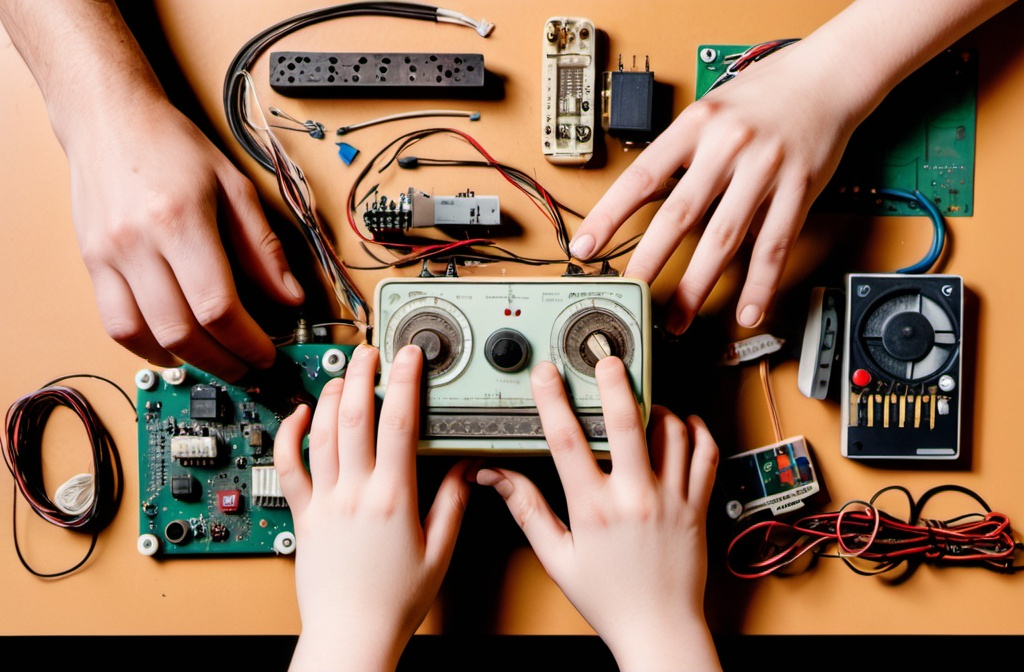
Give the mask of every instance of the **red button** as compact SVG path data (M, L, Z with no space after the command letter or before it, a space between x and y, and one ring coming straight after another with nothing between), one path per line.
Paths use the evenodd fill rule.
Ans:
M872 380L871 374L867 370L859 369L853 373L852 378L853 384L859 387L867 386Z

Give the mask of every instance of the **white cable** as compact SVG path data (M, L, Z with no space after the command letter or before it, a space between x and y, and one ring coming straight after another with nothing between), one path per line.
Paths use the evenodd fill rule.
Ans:
M375 125L399 120L429 117L464 117L468 118L472 121L477 121L480 117L480 112L476 111L444 110L442 109L433 109L429 110L413 111L393 114L366 121L341 127L337 129L337 135L344 135L353 131Z
M438 8L436 11L438 22L454 23L473 28L482 37L486 37L494 30L494 24L487 22L484 18L477 21L465 15L453 10Z
M57 488L53 501L54 505L65 514L75 516L83 513L91 507L95 498L94 476L90 473L81 473L73 477Z

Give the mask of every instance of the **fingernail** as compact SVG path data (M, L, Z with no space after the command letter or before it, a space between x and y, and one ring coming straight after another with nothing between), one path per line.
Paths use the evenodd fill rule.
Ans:
M295 298L300 301L304 299L304 294L297 280L290 271L285 271L282 278L285 285L288 290L293 296Z
M583 234L570 243L570 251L574 257L583 260L588 259L594 251L595 241L594 237L588 234Z
M666 323L666 330L673 335L677 336L681 334L686 330L688 323L681 314L674 312L668 316Z
M360 361L368 356L371 350L371 347L365 344L358 344L352 354L350 364Z
M464 476L464 480L472 484L478 484L477 475L480 470L483 469L484 461L482 460L474 460L467 466L463 476Z
M423 357L422 351L420 347L414 344L410 344L403 347L399 351L395 357L394 364L410 364Z
M502 473L489 469L480 469L477 473L477 484L484 486L493 487L497 493L505 499L512 495L514 488L511 482Z
M759 307L751 304L744 307L740 313L738 321L741 326L752 328L758 326L761 322L763 318L763 314Z

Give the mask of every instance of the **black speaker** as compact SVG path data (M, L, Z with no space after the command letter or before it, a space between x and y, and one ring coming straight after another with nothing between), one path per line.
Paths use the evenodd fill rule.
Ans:
M842 454L853 459L902 459L955 460L960 454L962 359L963 281L956 275L849 274L846 281L846 309L841 398L843 431Z

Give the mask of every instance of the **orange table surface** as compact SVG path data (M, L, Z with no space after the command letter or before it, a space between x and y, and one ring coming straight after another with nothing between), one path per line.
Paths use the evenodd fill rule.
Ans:
M253 70L264 106L276 105L296 118L324 121L330 137L321 144L295 132L280 136L310 178L325 220L337 234L345 259L366 261L344 223L344 198L361 162L399 133L438 124L469 131L500 160L525 170L572 207L586 212L636 154L603 137L601 160L583 169L552 166L541 157L539 144L540 36L549 15L588 16L606 36L601 69L612 69L620 53L627 66L648 59L658 82L671 87L675 114L693 99L697 44L750 44L777 37L805 36L847 4L843 1L733 2L493 2L465 0L456 9L497 26L486 41L468 29L369 16L330 22L290 35L272 48L316 51L479 52L504 83L505 97L498 101L308 100L279 97L267 84L267 56ZM980 49L975 216L950 220L951 248L944 271L961 275L975 302L964 343L971 353L963 374L974 390L966 436L971 455L956 468L896 469L866 466L840 456L839 407L798 394L795 359L774 368L772 381L785 433L807 436L835 508L850 499L866 499L883 486L900 483L916 495L945 482L972 488L1013 520L1024 519L1024 448L1017 428L1017 383L1024 380L1019 334L1024 333L1024 306L1017 277L1024 238L1020 215L1020 163L1024 155L1024 7L1019 4L960 42ZM152 560L137 553L139 491L134 417L122 399L101 385L81 382L120 447L127 479L123 505L85 568L66 578L42 581L22 569L12 544L11 496L0 507L0 604L0 633L6 635L296 634L300 625L293 585L293 561L285 557ZM132 391L134 373L146 363L108 339L98 318L88 276L73 240L67 161L49 128L45 104L28 70L5 34L0 32L0 172L0 299L4 314L0 324L0 403L4 407L56 376L80 372L104 375ZM1021 634L1024 630L1024 579L973 568L923 568L901 586L851 572L839 561L821 561L812 570L787 578L739 581L712 562L707 599L708 618L717 634ZM452 566L463 573L433 610L420 632L486 631L495 634L589 634L593 631L549 580L492 492L475 493L463 542L474 554ZM232 156L272 207L282 207L273 178L242 152L227 131L220 98L224 74L237 49L253 34L281 19L322 5L308 0L270 2L158 0L154 6L179 65ZM811 218L788 270L780 306L806 304L803 283L841 231L860 226L864 243L860 271L883 272L916 259L929 242L931 227L918 218L863 219L818 215ZM525 226L516 250L557 252L549 228L528 202L486 174L437 170L389 177L390 194L414 186L440 194L503 188L501 205ZM735 423L723 431L725 456L772 442L772 434L756 368L733 371L735 394L718 401ZM15 515L22 551L39 570L54 571L74 564L87 549L88 538L44 523L20 500ZM351 168L340 163L332 143L334 127L408 109L479 109L481 120L415 120L364 129L344 138L364 152ZM46 468L54 483L89 466L81 428L73 418L58 412L47 431ZM706 319L731 327L741 267L731 270L704 310ZM653 288L657 301L666 300L692 246L691 240ZM415 269L355 273L367 296L380 277L415 273ZM474 270L475 275L560 272L493 266ZM628 231L641 231L655 210L648 206L629 222ZM698 388L681 355L678 385ZM0 491L12 492L11 474L1 470ZM454 147L447 141L431 145L439 157ZM789 328L770 319L762 330ZM692 352L694 359L719 353Z

